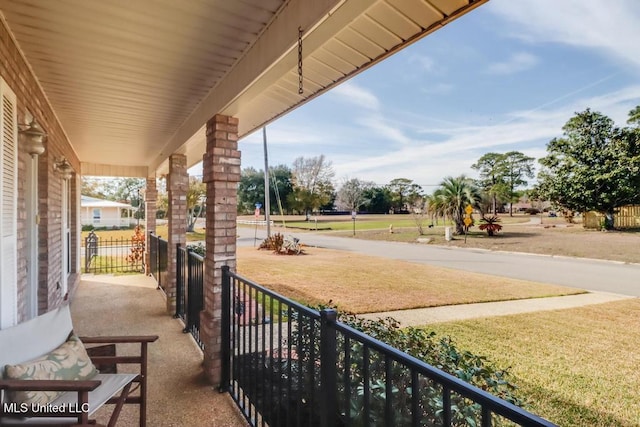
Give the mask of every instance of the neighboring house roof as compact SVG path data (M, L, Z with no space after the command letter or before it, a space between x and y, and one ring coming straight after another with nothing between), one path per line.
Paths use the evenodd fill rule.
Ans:
M527 202L517 202L519 203L515 203L511 206L515 209L527 209L532 208L532 204Z
M81 207L103 208L112 207L131 209L135 210L136 208L128 204L107 200L100 199L83 195L81 197Z

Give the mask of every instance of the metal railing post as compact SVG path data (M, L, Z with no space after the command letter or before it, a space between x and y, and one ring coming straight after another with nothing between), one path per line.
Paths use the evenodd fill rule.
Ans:
M219 389L220 392L226 392L230 390L231 360L231 335L230 331L232 322L231 301L231 279L229 266L222 266L222 273L221 318L221 337L222 339L221 354L222 361L221 366L221 381Z
M199 315L199 313L196 314L194 309L195 297L193 290L194 290L194 279L193 275L194 269L194 263L190 251L186 250L186 254L187 268L186 266L187 273L186 288L183 288L183 300L186 326L184 332L193 332L193 328L195 324L194 316Z
M185 289L184 260L181 251L181 244L177 242L176 247L176 307L175 311L174 318L179 318L184 311L184 287Z
M337 311L333 309L324 309L320 311L321 320L320 323L320 359L321 361L320 368L321 427L329 427L336 424L336 418L338 414L337 392L337 370L336 372L337 358L336 329L333 326L337 320Z

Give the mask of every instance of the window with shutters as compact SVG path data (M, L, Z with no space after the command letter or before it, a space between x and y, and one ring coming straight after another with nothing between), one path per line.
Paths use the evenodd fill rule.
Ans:
M2 146L0 153L0 176L1 180L0 191L0 249L1 253L0 260L0 328L5 328L14 325L17 320L17 144L18 136L16 96L2 79L0 79L0 135Z

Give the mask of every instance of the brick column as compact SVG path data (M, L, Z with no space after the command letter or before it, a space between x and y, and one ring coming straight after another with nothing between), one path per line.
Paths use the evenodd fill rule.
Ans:
M150 245L149 238L149 232L154 232L155 234L156 228L157 194L156 179L153 177L146 179L145 200L145 249L146 247L145 256L145 274L150 274L149 267L150 269L150 256L149 249Z
M186 164L187 160L185 155L178 154L174 154L169 157L169 173L167 177L168 203L169 201L168 214L168 282L166 286L163 284L167 298L166 303L168 313L175 314L176 302L177 244L180 243L183 247L186 243L187 215L187 204L188 176Z
M201 337L205 346L205 350L203 367L207 378L213 385L219 385L221 378L221 290L222 280L221 266L228 265L233 272L236 268L236 245L237 187L240 180L240 153L237 149L238 129L238 118L216 115L207 122L207 141L206 152L203 157L203 180L206 184L206 247L204 289L204 309L201 313Z

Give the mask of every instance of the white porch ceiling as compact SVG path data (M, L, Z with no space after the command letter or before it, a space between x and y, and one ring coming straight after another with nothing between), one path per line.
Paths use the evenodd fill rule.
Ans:
M167 157L174 152L187 154L189 166L201 161L205 146L204 123L217 112L239 117L241 137L471 10L488 0L192 0L179 2L172 0L0 0L0 11L38 79L83 165L83 173L117 171L151 176L166 172ZM297 40L299 26L303 28L304 94L298 95Z

